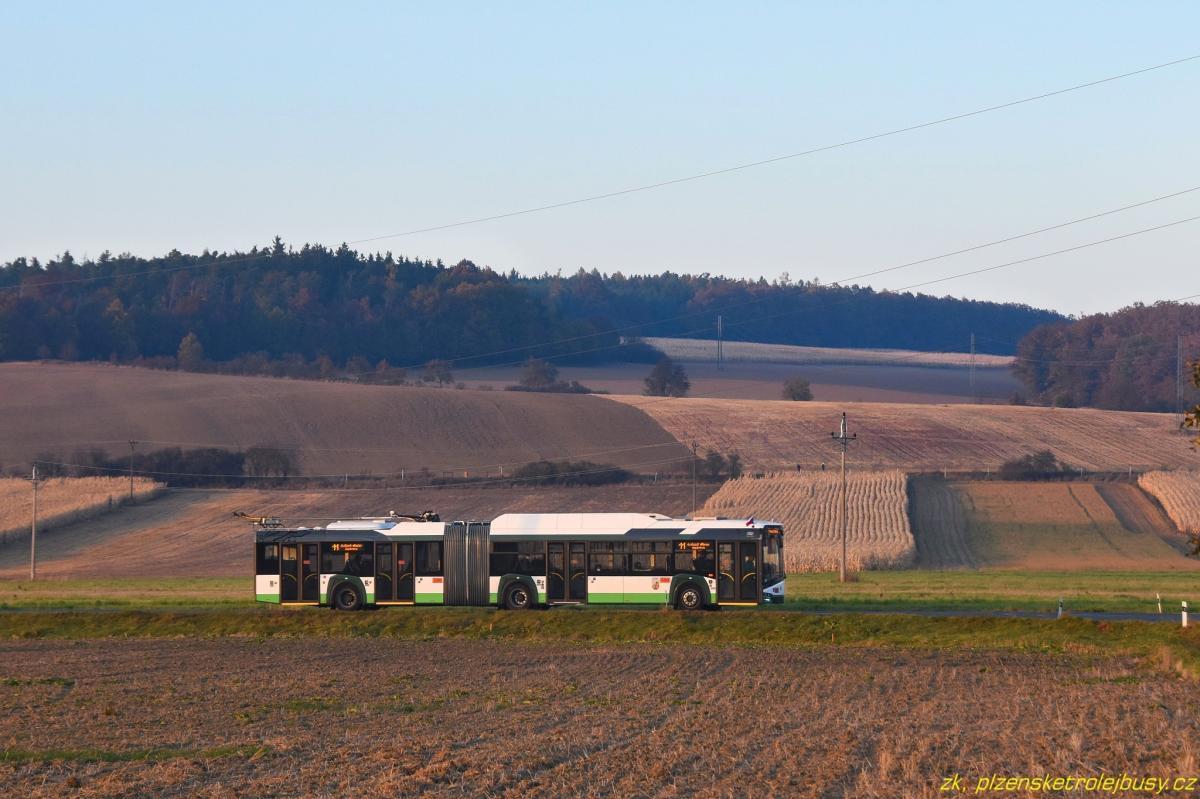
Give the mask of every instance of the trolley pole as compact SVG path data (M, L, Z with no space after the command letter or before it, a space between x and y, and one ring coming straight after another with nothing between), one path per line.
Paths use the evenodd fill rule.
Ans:
M137 441L133 440L129 440L128 443L130 452L129 457L129 498L132 503L134 496L134 452Z
M856 439L856 434L849 434L846 412L842 412L839 431L831 434L832 439L837 442L841 449L841 501L840 505L841 547L841 554L839 568L839 582L845 583L847 579L847 538L848 516L847 477L846 457L849 444Z
M31 482L33 491L32 504L31 529L30 566L30 581L36 580L36 542L38 507L38 489L40 480L37 468L36 463L32 467Z

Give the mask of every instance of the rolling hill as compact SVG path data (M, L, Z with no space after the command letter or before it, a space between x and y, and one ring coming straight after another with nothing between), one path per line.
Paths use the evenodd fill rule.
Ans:
M0 465L25 469L33 458L48 454L69 460L76 450L99 446L114 455L128 452L127 440L135 439L141 452L169 446L246 448L260 443L295 449L305 474L381 474L428 469L483 478L537 459L583 459L649 472L676 469L690 453L641 410L593 396L555 395L386 386L202 374L97 365L10 363L0 365Z
M926 471L996 470L1005 460L1041 450L1051 450L1062 462L1089 471L1117 471L1200 466L1200 454L1191 447L1191 436L1178 430L1178 417L1166 414L1018 406L800 402L689 398L675 399L623 396L612 399L644 411L682 442L696 442L702 450L739 454L750 469L768 471L832 467L840 456L830 437L843 411L848 413L850 430L859 436L850 448L850 460L854 468Z

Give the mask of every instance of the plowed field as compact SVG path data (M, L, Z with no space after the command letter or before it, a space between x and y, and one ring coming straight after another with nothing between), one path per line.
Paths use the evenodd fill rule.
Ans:
M869 648L827 649L530 645L507 642L291 639L184 639L166 640L8 641L0 643L0 781L8 795L32 797L432 796L751 797L937 797L944 777L962 773L968 792L978 778L997 773L1196 775L1200 701L1191 682L1141 669L1128 659L962 651L931 653Z
M625 396L612 398L645 411L682 442L697 442L701 449L740 454L750 469L769 471L819 468L820 464L834 465L840 452L830 438L844 410L849 416L850 430L859 436L849 450L853 468L893 468L907 471L996 470L1005 460L1047 449L1067 464L1091 471L1121 471L1144 468L1200 466L1200 454L1192 448L1190 436L1179 432L1176 417L1166 414L1011 406L802 402L700 399L669 399Z

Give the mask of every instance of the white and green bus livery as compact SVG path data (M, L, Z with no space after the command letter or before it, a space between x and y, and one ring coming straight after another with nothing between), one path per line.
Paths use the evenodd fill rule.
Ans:
M256 596L259 601L287 605L321 605L343 610L390 605L491 605L514 610L572 604L611 604L673 607L688 610L782 602L784 598L783 531L780 524L749 519L676 519L656 514L616 513L559 513L555 514L505 514L489 522L440 522L433 513L420 520L395 516L339 521L320 528L266 526L256 531Z

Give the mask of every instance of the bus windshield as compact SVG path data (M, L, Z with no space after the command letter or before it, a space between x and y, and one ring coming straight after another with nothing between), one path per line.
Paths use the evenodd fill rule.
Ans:
M784 579L785 575L783 553L783 533L779 528L768 528L764 537L763 546L763 561L762 565L763 579L763 588L774 584Z

